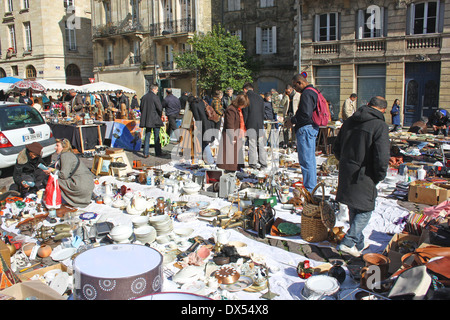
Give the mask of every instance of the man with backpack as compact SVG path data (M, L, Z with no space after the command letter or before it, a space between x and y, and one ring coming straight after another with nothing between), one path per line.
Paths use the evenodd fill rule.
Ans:
M291 128L294 124L297 141L297 150L303 177L303 184L306 189L311 192L315 187L317 183L317 174L315 153L316 147L316 140L319 130L319 125L326 125L324 117L328 123L328 116L323 108L323 96L307 80L303 74L298 74L293 77L293 86L296 91L301 93L300 102L297 110L294 116L286 120L285 127Z

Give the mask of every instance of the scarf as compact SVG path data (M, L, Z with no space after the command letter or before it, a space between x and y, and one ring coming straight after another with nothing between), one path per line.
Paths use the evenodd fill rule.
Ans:
M240 119L239 130L240 128L239 136L240 138L244 137L244 132L245 134L246 130L245 126L243 113L241 108L237 108L239 112Z

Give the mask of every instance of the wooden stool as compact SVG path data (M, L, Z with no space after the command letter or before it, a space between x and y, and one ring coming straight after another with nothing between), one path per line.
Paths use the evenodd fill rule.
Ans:
M109 167L107 171L102 171L103 163L105 160L112 161L112 158L108 155L95 155L94 157L93 164L91 170L92 173L97 176L100 175L110 175L110 172Z

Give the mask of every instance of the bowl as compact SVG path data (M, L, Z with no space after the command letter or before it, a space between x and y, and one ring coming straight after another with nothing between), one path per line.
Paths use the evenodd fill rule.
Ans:
M134 234L135 234L137 240L144 243L149 243L153 242L156 238L156 233L157 235L156 229L151 226L146 225L138 228L134 230Z
M128 240L133 233L133 229L131 227L122 225L114 226L110 233L111 238L115 241L118 242L120 242Z
M189 195L197 193L201 188L201 185L200 185L196 183L192 182L193 183L189 183L184 186L183 187L184 194L185 193Z
M150 225L151 224L158 224L165 223L170 218L169 215L165 214L163 215L156 215L149 218Z
M175 234L181 237L189 237L192 233L195 230L192 228L178 228L174 230L174 232Z
M26 256L29 257L33 249L36 245L35 243L28 243L24 245L23 244L22 248L23 254L24 252Z
M226 245L233 246L234 246L239 255L244 256L245 256L249 255L248 248L247 249L247 244L243 242L239 241L231 241Z
M239 273L235 268L228 266L222 266L215 272L215 276L218 280L219 284L230 284L234 283L240 278L240 274Z
M132 222L135 227L137 228L148 224L149 220L149 217L147 216L133 216L131 219Z
M219 266L224 265L230 263L230 257L224 256L215 256L214 255L213 260L216 265L221 265Z
M169 242L170 240L170 239L167 235L163 234L165 235L158 235L156 238L157 243L161 244L165 244Z

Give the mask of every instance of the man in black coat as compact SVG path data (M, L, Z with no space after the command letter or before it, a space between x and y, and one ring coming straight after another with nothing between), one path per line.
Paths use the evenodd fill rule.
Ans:
M19 103L21 103L29 105L33 105L33 101L27 96L26 91L25 89L21 89L20 92Z
M202 146L202 158L206 164L214 164L214 159L212 155L211 146L210 144L215 140L214 134L213 134L215 127L214 121L209 120L206 113L205 108L205 104L203 100L191 95L188 99L189 107L192 112L193 117L195 122L195 127L199 132L194 131L194 137L199 139Z
M126 108L129 113L130 111L130 103L128 97L125 95L124 95L122 90L117 90L116 93L116 108L120 110L121 109L121 105L122 103L126 105Z
M340 244L339 249L354 256L360 256L365 247L363 230L367 225L374 209L377 195L376 185L385 178L389 162L390 155L389 132L384 116L387 106L386 100L381 97L373 97L367 105L361 107L349 118L345 122L340 130L333 147L333 151L339 162L339 177L336 201L347 205L349 209L350 227Z
M254 88L250 83L246 83L243 87L243 91L248 97L250 103L247 108L242 109L245 125L247 132L246 132L248 139L248 160L250 167L256 169L258 161L262 169L267 168L267 154L265 148L264 111L264 100L260 95L254 92Z
M149 158L149 151L150 139L152 131L154 135L154 142L155 154L157 157L162 156L162 150L159 137L160 129L163 125L162 116L162 105L160 100L157 94L159 89L156 84L151 84L149 92L141 98L140 108L141 114L140 123L140 127L146 129L144 145L144 158Z

